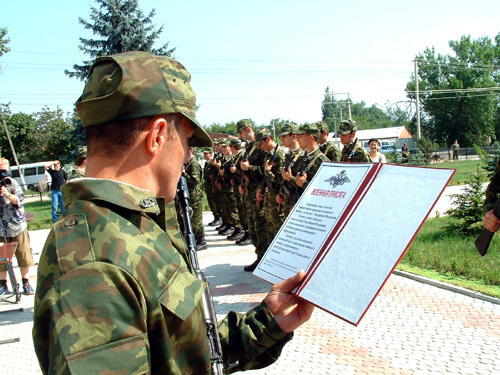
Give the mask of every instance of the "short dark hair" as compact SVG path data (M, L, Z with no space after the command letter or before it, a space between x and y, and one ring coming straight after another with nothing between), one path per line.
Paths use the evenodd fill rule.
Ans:
M144 117L136 119L129 119L119 122L115 122L97 126L88 126L84 128L86 137L88 152L89 155L100 153L108 157L114 157L131 146L135 138L155 119L159 117L165 118L168 125L169 138L173 137L173 131L179 128L181 122L182 114L169 114L154 116Z
M368 142L368 146L371 142L377 142L380 147L380 142L379 140L375 138L371 138Z

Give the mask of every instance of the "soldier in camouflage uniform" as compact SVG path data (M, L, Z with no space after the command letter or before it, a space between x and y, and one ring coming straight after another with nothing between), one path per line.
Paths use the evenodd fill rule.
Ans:
M341 153L341 162L371 162L371 159L368 153L357 140L356 135L357 128L351 120L343 120L340 125L339 129L340 133L340 139L343 146Z
M266 221L266 233L269 246L272 241L278 232L284 220L284 214L278 211L278 203L276 199L281 183L281 176L285 153L284 149L275 142L270 132L267 128L262 128L257 131L255 139L261 149L267 153L262 169L264 173L264 178L263 183L257 192L257 202L260 201L263 207Z
M230 150L230 141L227 137L220 144L224 157L218 164L219 170L219 178L217 184L219 191L220 198L223 215L223 222L227 224L227 226L219 229L218 234L228 237L226 238L233 241L235 237L241 238L244 234L240 221L234 191L234 186L233 175L230 170L231 165L234 163L232 154Z
M298 132L298 142L300 146L304 151L297 161L297 168L299 172L294 177L290 171L284 173L284 178L297 185L300 195L304 191L316 173L322 163L329 160L319 149L318 142L320 134L320 130L316 124L304 123L306 124L301 125Z
M72 179L85 177L85 170L87 162L87 146L83 146L78 148L77 152L76 163L76 167L72 172L68 180L72 180Z
M205 162L203 169L204 185L205 192L207 197L207 201L212 212L214 216L214 220L207 225L213 226L217 226L222 224L221 216L218 209L216 201L215 186L214 182L212 181L215 167L214 166L212 148L204 148L203 155Z
M341 161L341 152L333 140L328 140L329 132L328 126L326 122L322 121L316 123L320 130L320 135L319 142L320 151L327 156L330 161Z
M288 150L287 155L286 153L282 171L281 185L276 199L285 217L289 214L299 196L299 193L297 185L284 178L284 177L289 170L292 175L296 175L298 171L298 159L303 154L303 150L299 146L297 138L298 128L297 124L293 123L289 123L282 126L280 137L283 144Z
M236 244L243 245L250 244L251 242L248 230L248 216L243 201L243 197L240 192L238 187L243 179L243 172L239 166L240 163L244 155L244 151L241 147L241 140L238 138L231 138L229 147L232 155L232 162L229 169L232 175L231 182L233 189L234 198L236 203L239 219L242 229L241 231L235 231L228 239L236 241Z
M244 194L244 199L246 211L249 217L249 231L252 243L255 247L255 251L257 256L257 260L243 269L248 272L254 270L267 249L268 242L266 232L266 223L263 208L257 206L257 191L262 183L263 177L261 168L265 160L266 154L263 150L259 149L258 145L255 140L255 135L252 122L248 119L244 119L237 122L237 128L240 138L248 142L245 153L245 160L240 161L240 166L243 171L244 182L244 186L240 185L240 192Z
M67 210L50 232L39 262L37 288L35 296L33 334L34 346L43 374L211 374L211 369L201 297L206 285L195 276L183 238L178 228L173 200L189 146L211 146L211 140L195 118L196 99L190 85L190 75L181 64L169 58L153 56L144 52L129 52L99 58L91 69L90 77L76 105L86 133L88 152L87 178L71 181L63 187ZM244 315L233 312L218 325L226 364L238 362L231 372L266 366L276 360L283 346L291 337L291 332L310 317L313 307L288 293L305 277L303 271L273 287L262 303Z
M191 218L192 222L192 229L195 236L197 250L202 250L207 249L207 244L205 240L205 233L203 223L203 206L202 208L203 193L200 187L202 176L202 171L201 166L198 160L194 155L194 150L191 146L188 152L188 156L187 160L184 164L184 170L182 174L186 179L187 186L189 194L189 205L192 210L192 214Z

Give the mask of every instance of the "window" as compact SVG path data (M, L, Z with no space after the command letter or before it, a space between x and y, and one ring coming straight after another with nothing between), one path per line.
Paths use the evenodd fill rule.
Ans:
M36 174L36 167L32 167L24 169L24 175L25 177L30 176L35 176Z
M14 178L20 177L19 172L19 170L15 169L17 170L12 170L11 173L11 177Z

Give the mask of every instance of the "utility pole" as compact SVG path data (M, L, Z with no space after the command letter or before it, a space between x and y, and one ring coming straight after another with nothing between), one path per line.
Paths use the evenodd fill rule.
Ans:
M419 97L419 92L418 71L418 61L416 58L414 61L415 76L416 96L416 107L417 127L417 141L420 140L421 136L421 125L420 118Z
M9 142L15 162L18 168L20 179L21 177L22 184L22 188L27 189L26 184L24 178L23 172L20 167L14 147L7 127L2 109L0 107L0 113L5 130L7 138Z
M352 120L352 118L351 105L350 100L349 93L347 93L347 99L349 114L349 120L353 121Z

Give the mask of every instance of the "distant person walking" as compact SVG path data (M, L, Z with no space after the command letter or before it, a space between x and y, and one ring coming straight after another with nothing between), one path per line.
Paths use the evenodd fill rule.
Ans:
M458 162L458 158L460 146L458 143L458 140L455 140L455 143L451 145L452 154L452 158L455 162L456 159Z
M66 172L61 168L60 160L55 160L45 165L45 169L50 175L52 179L51 188L52 212L52 220L55 224L58 218L58 205L62 214L65 212L62 194L61 191L61 186L68 182L68 177Z

